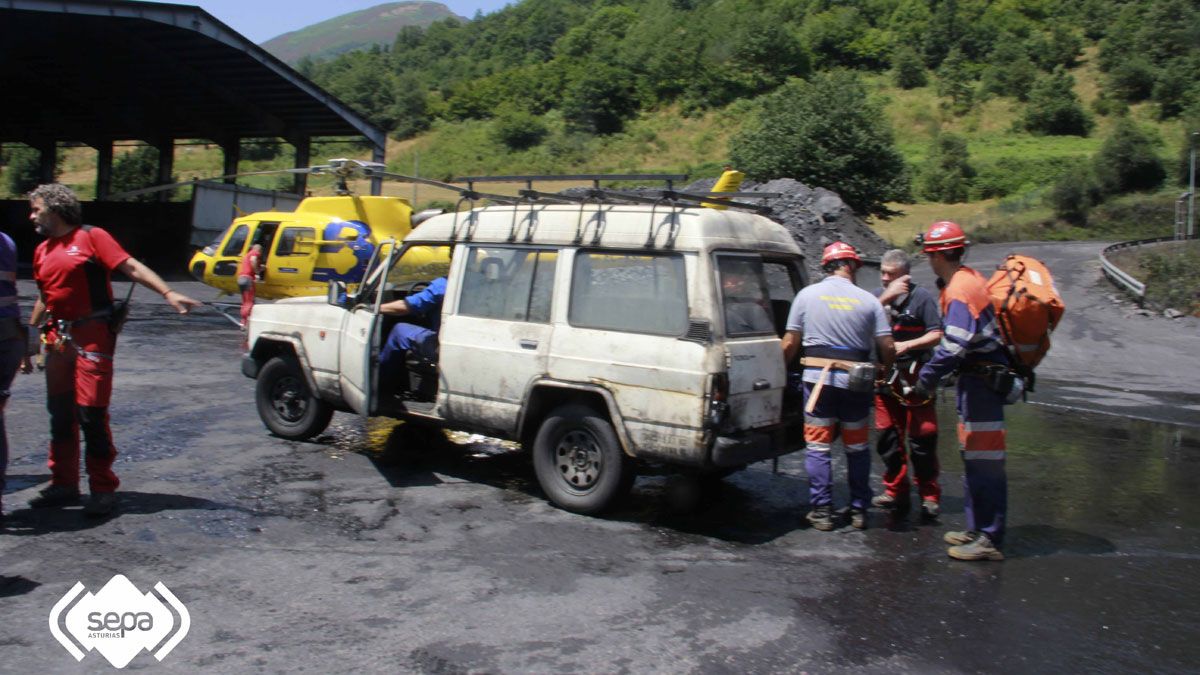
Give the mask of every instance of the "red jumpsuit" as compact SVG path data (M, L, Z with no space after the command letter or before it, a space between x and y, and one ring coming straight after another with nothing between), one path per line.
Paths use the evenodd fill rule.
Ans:
M240 314L242 326L245 327L250 316L255 300L255 280L257 276L260 263L260 254L251 248L242 259L239 266L237 279L242 299Z
M53 485L77 489L80 476L80 430L86 442L85 461L91 493L114 492L120 482L111 469L118 452L112 442L108 413L112 390L113 362L116 339L108 320L112 307L111 272L130 257L108 233L100 229L85 226L40 243L34 252L33 273L51 320L68 322L70 339L58 346L48 346L46 359L47 401L51 431L49 462ZM51 338L60 337L57 330L51 330Z

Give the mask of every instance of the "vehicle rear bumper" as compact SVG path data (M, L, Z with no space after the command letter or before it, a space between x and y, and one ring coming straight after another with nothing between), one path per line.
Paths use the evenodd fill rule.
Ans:
M781 456L799 449L787 443L787 435L783 428L766 431L752 432L735 435L719 436L714 441L711 453L711 465L718 467L734 467Z

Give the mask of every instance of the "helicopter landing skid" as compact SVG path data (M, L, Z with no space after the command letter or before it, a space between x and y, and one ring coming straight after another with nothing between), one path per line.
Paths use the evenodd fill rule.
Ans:
M241 324L240 311L241 303L208 302L206 304L213 308L219 315L228 320L235 326L240 328Z

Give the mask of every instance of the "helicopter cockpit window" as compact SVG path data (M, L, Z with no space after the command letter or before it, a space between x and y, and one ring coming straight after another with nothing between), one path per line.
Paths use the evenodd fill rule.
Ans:
M316 240L315 230L312 228L298 228L290 227L284 229L280 235L278 243L276 247L275 254L279 256L307 255L310 251L302 249L298 250L297 243L302 240L311 242Z
M222 251L222 255L229 257L238 256L242 255L248 234L248 228L246 224L238 225L231 235L227 243Z
M387 289L397 289L407 292L415 282L429 282L436 278L448 276L451 253L451 246L429 246L418 245L408 247L393 263L387 277Z

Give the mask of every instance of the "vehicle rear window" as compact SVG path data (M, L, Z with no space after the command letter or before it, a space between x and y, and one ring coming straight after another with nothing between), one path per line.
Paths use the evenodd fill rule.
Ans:
M770 334L775 332L767 281L762 259L756 256L717 256L717 266L726 335L732 337L748 335Z
M629 332L668 335L681 335L686 331L688 323L688 305L684 259L679 254L628 254L579 251L575 258L568 320L574 326Z
M796 275L787 263L778 261L765 261L757 255L720 254L715 257L718 276L726 335L732 337L773 334L782 334L786 321L786 315L799 286Z

